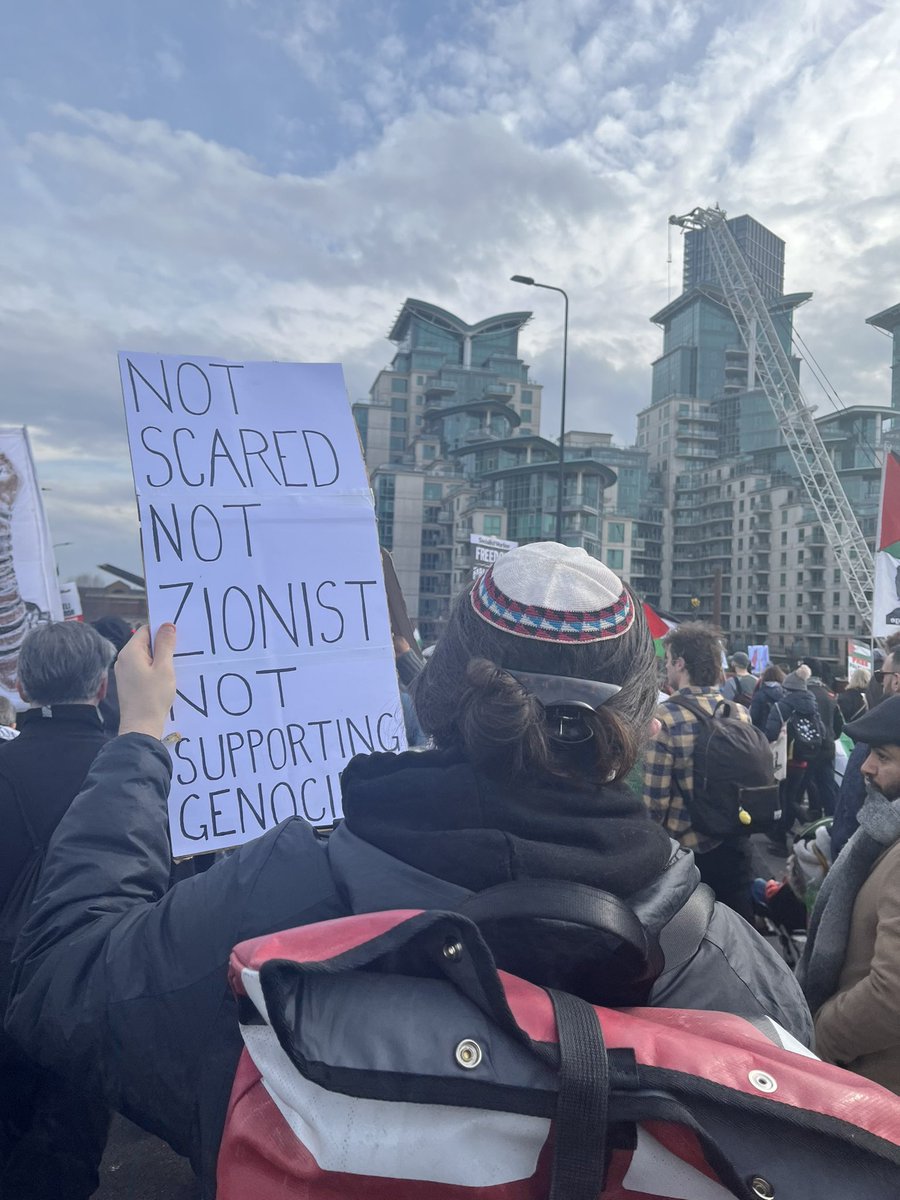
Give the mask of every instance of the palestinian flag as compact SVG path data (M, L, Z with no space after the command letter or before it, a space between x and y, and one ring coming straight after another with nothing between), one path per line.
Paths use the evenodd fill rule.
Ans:
M886 453L883 475L878 537L876 543L873 604L873 633L875 637L884 637L900 629L900 458L893 450Z
M664 617L656 611L647 603L643 602L642 606L652 638L653 638L657 656L663 658L665 653L662 640L670 630L676 627L678 623Z

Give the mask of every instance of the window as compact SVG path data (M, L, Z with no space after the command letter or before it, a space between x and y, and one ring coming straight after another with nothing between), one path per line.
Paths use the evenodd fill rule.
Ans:
M840 584L842 581L841 572L839 568L835 568L833 574L833 584Z
M404 378L393 377L391 381L391 391L394 393L402 393L404 394L408 392L408 381Z
M607 538L608 542L618 544L624 544L625 540L625 527L624 523L618 522L609 522L607 525Z
M426 482L424 485L424 500L429 501L442 500L442 485L439 483L432 483Z
M416 384L419 386L423 386L425 382L425 377L422 375L416 375Z
M744 531L744 518L739 518L738 524L738 528L740 532Z
M521 390L521 405L531 405L533 402L533 392L530 390Z
M392 432L405 432L407 428L407 421L406 417L401 417L393 416L391 419L390 427Z
M739 502L739 511L744 513L745 509L745 501L746 500L742 499Z
M833 593L833 601L832 599L833 606L837 607L840 606L841 600L841 594L838 590Z
M605 557L607 566L614 570L621 570L624 566L624 551L612 549L606 551Z
M854 613L850 613L847 618L848 630L855 630L856 626L856 616Z
M500 537L502 528L502 517L498 515L486 515L483 519L483 530L485 535L489 536Z
M779 629L784 630L786 627L786 619L784 615L780 615L779 618Z
M406 446L406 438L401 435L392 435L390 438L390 450L404 450Z
M521 417L523 422L531 422L532 418L532 410L529 408L523 408L521 411Z
M798 614L796 623L796 627L799 631L803 626L803 620L802 615Z
M800 564L804 561L805 553L802 549L798 551L797 560Z
M782 587L786 586L786 573L780 573L779 580L781 588Z
M834 614L832 620L832 626L834 630L840 630L841 619L839 614Z
M782 551L780 558L780 566L787 566L787 554Z
M805 529L801 527L798 531L798 540L801 542L805 540L805 533L806 533Z
M788 511L784 508L781 513L781 524L787 524L788 518Z
M782 530L781 537L781 545L784 546L787 544L787 532Z
M782 608L786 607L786 599L785 594L781 593L779 597L779 607Z

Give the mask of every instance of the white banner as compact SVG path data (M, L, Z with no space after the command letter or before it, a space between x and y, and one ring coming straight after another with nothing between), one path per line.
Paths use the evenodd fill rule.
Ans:
M43 621L63 619L51 542L26 428L0 428L0 691L15 702L20 703L16 689L18 654L26 633Z
M354 753L406 748L372 499L340 366L228 362L122 353L120 365L139 511L151 628L169 619L178 625L177 694L169 725L175 770L168 805L175 856L239 846L294 813L317 825L331 825L341 814L339 772Z

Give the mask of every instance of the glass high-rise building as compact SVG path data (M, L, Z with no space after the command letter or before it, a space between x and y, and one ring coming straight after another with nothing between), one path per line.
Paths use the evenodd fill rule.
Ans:
M769 302L783 295L785 248L784 241L747 214L729 219L726 223L751 270L764 298ZM683 292L704 284L718 285L718 279L709 246L707 230L689 230L684 237Z

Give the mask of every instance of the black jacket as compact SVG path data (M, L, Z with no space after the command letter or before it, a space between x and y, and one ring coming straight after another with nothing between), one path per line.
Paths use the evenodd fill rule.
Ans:
M749 708L750 718L755 727L765 731L769 714L774 703L781 699L785 694L781 684L774 681L768 681L760 684L753 696Z
M655 1005L731 1010L756 1018L769 1014L808 1045L811 1021L797 984L784 963L741 918L711 901L690 855L670 842L627 788L616 786L576 794L533 786L504 791L452 753L434 751L354 759L343 773L345 820L326 843L298 818L288 820L203 873L165 891L170 866L164 806L172 767L166 750L154 739L132 733L107 745L51 842L34 910L17 946L19 986L8 1013L8 1027L40 1061L101 1088L111 1104L191 1157L209 1198L215 1194L215 1162L241 1043L235 1005L225 981L232 946L247 938L341 915L403 907L452 908L473 891L513 878L578 879L627 897L646 927L658 935L667 964L650 997ZM703 915L698 927L685 926L682 915L699 909Z
M835 759L835 740L840 736L844 726L844 719L834 697L823 684L817 684L809 683L809 692L814 696L819 713L823 721L827 736L820 757L824 759Z
M20 714L17 720L20 736L0 744L0 906L32 855L33 844L22 817L18 800L25 809L38 845L45 846L61 818L83 784L94 758L108 739L96 707L91 705L58 705L48 709L32 708Z

